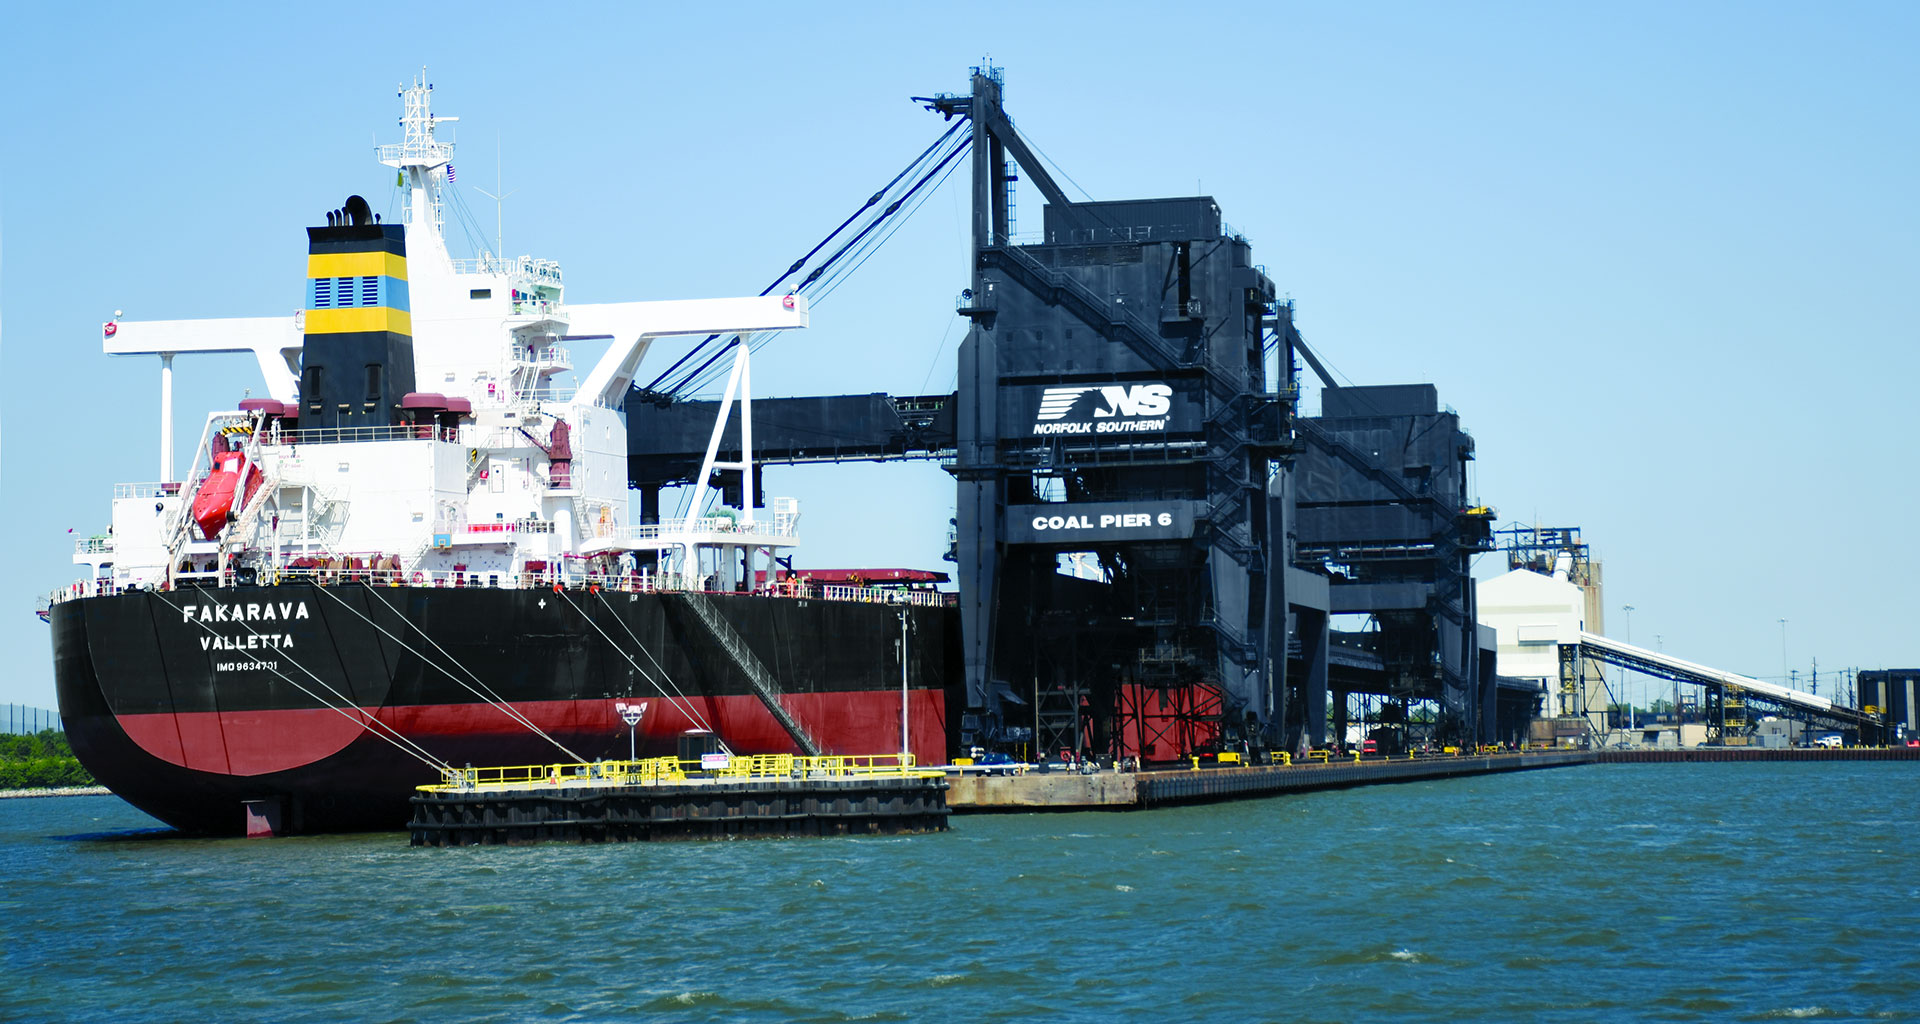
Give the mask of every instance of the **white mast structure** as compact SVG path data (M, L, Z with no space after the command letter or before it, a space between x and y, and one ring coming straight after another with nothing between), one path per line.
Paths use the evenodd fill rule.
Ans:
M409 261L434 254L438 264L449 261L444 243L444 213L441 189L453 156L454 142L437 140L436 126L459 121L457 116L436 116L431 113L431 84L426 81L424 67L411 86L398 89L398 96L403 100L402 143L377 146L376 154L381 164L399 169L405 177L410 197L402 217L408 226Z

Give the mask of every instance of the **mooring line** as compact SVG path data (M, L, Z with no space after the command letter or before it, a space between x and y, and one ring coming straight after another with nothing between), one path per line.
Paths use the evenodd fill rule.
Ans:
M598 632L612 649L621 655L644 678L654 685L664 699L669 701L692 721L708 732L717 735L708 722L693 709L690 699L683 697L677 699L667 692L667 688L657 681L642 668L591 617L568 597L563 589L556 588L556 592ZM677 694L679 688L673 687Z
M530 731L544 739L577 763L586 764L586 760L546 732L498 695L467 667L424 632L418 623L411 623L417 634L473 680L471 685L409 645L375 621L323 587L318 589L406 650L468 690ZM402 614L363 581L362 585L386 608L398 615Z
M346 695L342 694L312 671L289 656L287 661L308 675L317 683L352 708L351 712L333 703L279 670L275 665L250 655L250 664L267 670L278 676L331 710L438 771L453 771L452 766L389 725L363 710ZM162 591L150 591L161 603L183 614L183 621L192 621L210 635L217 638L221 635L167 599ZM260 636L245 620L226 619L222 621L238 621L251 635ZM232 607L215 599L209 599L215 607ZM373 727L388 730L384 734Z

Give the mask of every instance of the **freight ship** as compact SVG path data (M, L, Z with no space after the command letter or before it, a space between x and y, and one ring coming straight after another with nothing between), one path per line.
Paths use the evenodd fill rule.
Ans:
M907 749L923 762L944 760L959 659L957 614L926 572L887 586L791 570L800 514L791 498L756 504L751 432L751 335L808 325L804 294L729 299L569 305L558 265L541 259L451 258L441 228L454 146L438 137L428 83L402 88L404 140L377 149L405 202L402 224L384 224L357 195L309 230L305 307L290 317L103 324L108 355L159 355L163 375L160 481L116 486L110 530L75 546L85 577L53 594L48 606L61 713L74 751L101 783L157 818L189 832L234 833L264 818L282 833L403 828L412 789L457 765L571 762L673 752L690 736L739 753L875 753ZM719 424L684 517L629 523L625 397L654 339L737 335ZM180 352L253 352L268 392L208 416L189 472L172 472L171 360ZM608 346L577 387L560 385L573 366L567 343L589 340ZM717 461L717 441L737 405L743 449L737 462Z

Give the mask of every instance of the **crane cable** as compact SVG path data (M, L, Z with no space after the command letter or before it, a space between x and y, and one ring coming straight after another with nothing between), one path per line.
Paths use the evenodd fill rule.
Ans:
M683 713L691 721L710 733L714 731L704 718L693 709L691 701L683 697L678 700L673 696L666 693L664 688L642 669L592 618L568 597L563 589L556 587L555 591L598 632L611 648L618 653L645 678L661 690L661 695ZM675 686L675 693L679 692Z
M889 240L945 182L960 165L950 166L933 188L923 193L907 215L896 220L885 235L871 242L850 265L844 265L826 278L827 283L814 301L818 302L830 294ZM692 382L690 390L697 391L718 380L722 370L716 367L702 379ZM691 502L691 491L682 494L680 509L681 516L701 514L704 510L691 510L686 503ZM751 343L750 350L755 351L773 339L775 333L768 333ZM707 504L711 505L719 500L718 492L710 492Z
M850 266L843 266L830 275L819 296L813 298L815 302L823 300L885 245L945 182L960 166L955 164L948 167L930 189L920 196L911 209L906 211L906 215L895 220L884 235L865 248ZM928 174L930 179L938 168Z
M851 269L856 269L893 234L904 220L894 222L892 230L868 243L868 236L891 218L908 201L938 175L942 180L953 160L970 148L971 136L966 136L954 145L945 156L849 240L818 266L792 290L799 293L822 277L850 252L857 252L858 258ZM684 375L664 392L671 396L683 396L709 384L718 376L717 363L738 344L749 343L748 336L735 335L730 342L711 355L699 366ZM830 281L839 281L848 270L836 270ZM916 211L924 200L923 196L910 213Z
M599 592L598 596L603 606L607 607L614 617L633 642L634 646L649 658L664 681L665 685L655 680L636 664L633 666L661 692L664 697L672 702L673 698L666 695L665 690L670 687L690 708L693 700L687 696L674 681L661 663L639 639L632 629L607 600L604 592ZM697 717L689 713L689 718L710 732L716 732ZM688 710L683 708L683 713Z
M889 190L918 166L962 125L957 121L885 186L870 197L864 204L783 273L758 294L765 296L798 271L809 260L864 213L880 201ZM712 334L684 354L658 376L647 386L647 390L656 390L660 383L718 338L720 334Z
M878 217L868 223L856 236L816 268L793 291L800 292L816 281L851 250L871 255L873 243L862 244L870 233L883 224L922 186L949 161L967 148L962 143L937 166L892 204ZM684 396L694 393L715 381L724 370L720 362L737 345L746 343L756 350L772 338L774 333L770 332L756 342L750 335L736 335L724 346L666 390L669 396Z

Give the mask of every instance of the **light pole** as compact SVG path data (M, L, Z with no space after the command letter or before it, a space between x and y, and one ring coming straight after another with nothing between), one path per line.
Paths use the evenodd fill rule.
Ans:
M1783 683L1789 682L1790 678L1789 662L1787 652L1787 627L1788 619L1782 617L1778 620L1782 633L1782 647Z
M910 752L909 735L908 684L908 618L904 595L899 609L901 628L901 763L904 770Z
M1624 629L1624 643L1631 645L1631 614L1635 609L1631 604L1622 606L1625 614ZM1629 694L1627 700L1628 715L1627 720L1629 731L1634 728L1634 710L1632 701ZM1623 695L1627 695L1628 687L1628 670L1623 667L1621 682Z
M1672 716L1674 731L1675 749L1679 748L1681 717L1680 711L1681 685L1676 673L1673 687ZM1655 634L1656 651L1664 653L1664 642L1662 634Z
M630 747L630 762L637 760L637 751L636 732L638 724L641 720L647 705L646 703L629 705L624 703L616 703L616 709L622 719L629 729Z

